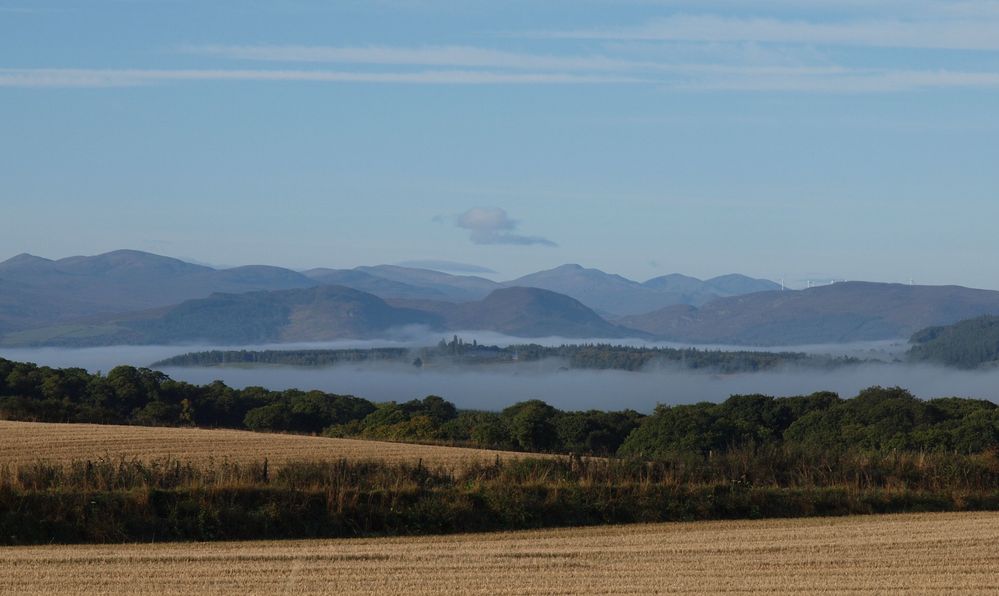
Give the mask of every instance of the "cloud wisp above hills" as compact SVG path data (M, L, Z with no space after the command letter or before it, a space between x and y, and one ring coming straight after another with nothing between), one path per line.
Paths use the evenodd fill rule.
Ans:
M220 263L271 262L313 267L391 263L434 257L477 263L506 279L576 261L639 281L677 271L705 277L732 271L758 277L916 280L999 288L999 272L969 255L994 253L999 243L987 226L998 217L994 98L999 89L999 11L994 0L830 1L639 0L578 2L448 3L437 0L374 2L217 3L98 1L6 10L0 22L0 87L6 119L0 152L6 171L0 254L98 252L124 245Z

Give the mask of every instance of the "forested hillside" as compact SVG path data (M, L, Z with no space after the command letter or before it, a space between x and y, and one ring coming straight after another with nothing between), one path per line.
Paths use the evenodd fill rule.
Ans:
M959 322L953 325L930 327L917 332L912 336L911 341L914 345L909 352L910 360L918 362L932 362L960 368L969 369L996 364L999 360L999 316L988 315Z

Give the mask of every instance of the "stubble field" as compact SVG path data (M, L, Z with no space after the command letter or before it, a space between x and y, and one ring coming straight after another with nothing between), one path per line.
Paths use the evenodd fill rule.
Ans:
M224 429L160 428L129 426L17 422L0 420L0 465L16 466L43 460L58 463L105 457L150 461L171 458L185 462L202 463L227 460L238 463L255 463L267 458L270 465L277 468L286 461L363 460L377 460L392 463L421 461L428 466L458 469L472 462L492 462L498 456L504 459L526 456L520 453L452 447L265 433Z
M445 593L496 594L740 593L995 593L999 592L999 513L947 513L831 518L617 526L436 537L307 541L0 548L0 592L43 594L214 594L313 593L422 594Z

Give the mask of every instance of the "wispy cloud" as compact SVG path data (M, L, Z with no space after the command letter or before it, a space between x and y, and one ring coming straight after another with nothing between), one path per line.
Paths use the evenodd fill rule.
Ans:
M512 52L469 46L430 46L408 47L378 46L314 46L292 45L203 45L199 46L183 46L179 49L185 53L244 60L298 63L302 62L383 65L406 65L552 71L620 71L647 68L655 65L616 59L597 54L582 56L563 56Z
M0 69L0 87L120 87L179 81L288 81L340 83L479 85L514 84L524 85L537 84L599 84L644 82L638 78L621 76L555 73L510 73L483 71L444 70L394 73L305 70L248 70L204 69L164 70L152 69Z
M531 36L560 39L634 40L648 40L694 42L751 42L791 44L972 50L999 51L998 20L990 18L977 18L902 20L875 20L820 22L771 18L736 18L714 15L675 15L627 27L539 32Z
M517 53L467 46L432 46L410 47L368 46L292 46L274 45L232 46L209 45L205 46L184 46L181 51L231 59L299 63L304 62L399 66L457 67L511 70L560 71L585 71L593 74L615 72L624 77L644 76L645 82L659 82L646 75L717 73L750 74L830 74L845 72L842 67L822 65L814 66L778 64L765 65L692 63L615 58L600 54L589 54L583 56Z
M253 45L187 45L175 49L213 61L212 68L172 69L0 68L0 87L118 87L196 81L314 82L319 83L443 85L643 85L676 91L712 92L895 93L934 89L999 89L992 51L999 51L999 3L988 0L915 0L909 20L884 18L853 3L849 18L806 20L784 18L678 14L632 26L525 34L546 39L530 43L546 50L531 52L462 45L387 46L383 45L334 46L257 44ZM988 53L974 61L957 61L940 52L934 69L919 69L923 61L898 60L897 51L882 48L918 48L924 52L962 50ZM865 47L864 67L850 65L851 52L836 51L829 46ZM263 64L272 68L219 68L218 59ZM880 47L887 60L875 60ZM846 57L846 62L838 64L832 56ZM794 4L799 0L774 0Z
M841 76L825 77L787 77L773 76L704 78L684 84L684 88L701 91L773 91L839 93L885 93L909 91L924 89L999 89L999 73L981 72L957 72L940 70L928 71L848 72Z
M750 34L725 34L713 27L715 17L697 17L698 27L685 28L681 22L673 23L694 41L681 49L673 48L667 59L632 59L595 53L580 56L520 53L465 46L432 46L410 47L373 46L227 45L185 46L182 51L231 59L288 62L338 63L356 65L456 67L491 69L486 72L550 69L588 75L587 81L610 82L608 75L617 74L612 80L652 83L668 89L707 91L770 91L836 93L883 93L938 88L995 88L997 72L925 71L850 68L833 64L794 63L794 58L784 53L777 55L759 47L756 40L741 40ZM621 44L612 44L604 48L624 55L642 53L643 48ZM711 62L677 62L676 58L690 53L690 45L696 45L693 54L715 59ZM705 53L703 44L712 44L710 52ZM805 52L805 58L814 59L814 52ZM713 36L716 40L701 39Z
M456 226L470 231L470 239L474 244L523 245L536 245L554 247L558 245L547 238L537 236L527 236L514 233L520 222L510 218L505 210L495 207L475 207L455 217Z
M974 17L999 15L999 0L786 0L755 0L751 3L741 0L602 0L607 3L619 6L626 4L653 5L680 11L718 12L749 11L764 13L777 11L826 15L904 15L908 18L924 18L966 16Z
M678 64L664 66L661 73L637 73L630 75L610 73L550 73L443 70L408 72L361 72L314 70L235 70L55 69L0 69L0 87L43 88L83 88L124 87L182 82L230 81L441 85L509 85L652 84L667 89L686 91L759 91L837 93L887 93L929 89L999 89L999 72L972 72L945 70L920 71L910 70L854 69L837 66L748 66L713 64Z

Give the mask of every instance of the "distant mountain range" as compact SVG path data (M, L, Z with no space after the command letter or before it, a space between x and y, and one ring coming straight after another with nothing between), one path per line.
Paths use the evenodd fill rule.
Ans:
M999 313L999 292L952 286L917 286L864 282L844 282L797 291L767 292L718 299L698 308L685 305L672 306L647 314L618 318L616 322L627 327L643 331L664 339L696 343L723 343L757 345L799 345L813 343L835 343L906 338L919 329L933 325L944 325L984 314Z
M0 264L0 332L74 321L82 317L123 313L177 304L185 300L207 297L214 293L236 293L306 288L322 285L340 285L376 295L381 298L462 302L480 301L498 288L527 286L546 289L573 297L594 309L610 315L638 314L676 303L700 304L712 297L732 295L732 291L711 280L705 282L677 275L693 282L697 287L680 291L656 283L649 287L618 276L572 264L504 283L469 275L453 275L433 270L387 265L341 269L321 268L300 272L278 267L254 265L220 270L142 251L120 250L94 256L78 256L52 260L23 253ZM745 292L775 288L774 283L736 276L743 280Z
M391 298L437 300L460 302L480 300L495 290L505 285L481 277L462 275L456 275L430 270L388 265L364 266L348 270L326 269L313 269L303 273L318 283L343 285L375 294L386 299Z
M717 298L755 292L776 290L781 287L774 282L733 274L704 281L692 277L676 274L659 277L641 283L616 275L574 264L568 264L549 270L542 271L504 282L498 282L475 276L449 274L430 270L384 265L346 270L328 269L313 269L303 273L318 283L343 285L391 299L443 300L457 302L481 300L495 290L506 287L531 287L549 290L572 297L604 315L615 316L644 313L675 304L701 305Z
M773 282L733 274L704 281L675 273L641 283L578 265L566 265L506 282L423 269L385 265L348 269L313 269L302 273L276 267L250 266L222 270L137 251L117 251L101 255L51 260L23 254L0 264L0 345L98 345L116 343L173 343L202 341L227 344L384 337L397 328L417 325L436 332L486 330L522 337L611 338L636 337L692 343L722 343L752 345L792 345L904 338L921 328L999 312L999 292L951 286L912 286L861 282L841 283L798 291L783 291Z
M751 278L736 274L728 275L704 281L692 277L676 274L659 277L640 283L595 269L589 269L573 263L553 269L532 274L507 282L507 286L537 287L568 295L598 311L610 315L628 315L645 313L669 306L679 304L699 306L717 298L749 293L779 290L781 286L771 281Z
M10 334L7 344L77 346L127 344L187 344L200 342L226 345L378 338L416 326L428 331L481 330L521 337L561 336L569 338L619 338L646 335L608 322L573 298L536 288L501 288L480 301L461 303L422 301L414 308L399 303L391 304L374 295L342 286L327 285L301 289L251 292L238 294L214 294L207 298L186 301L176 306L95 321L88 324L46 327Z
M7 331L76 320L82 317L120 313L171 305L193 298L205 297L217 292L239 293L257 290L278 290L314 286L318 283L299 273L278 267L250 266L219 270L167 257L136 251L122 250L91 257L72 257L54 260L23 254L0 263L0 323ZM8 283L14 288L18 297L10 299L7 290Z
M455 304L425 301L410 306L439 315L447 328L458 330L488 330L518 337L534 337L557 336L572 338L601 338L652 337L647 334L610 323L579 301L566 295L537 288L525 287L511 287L496 290L480 301ZM402 300L396 304L407 305Z

